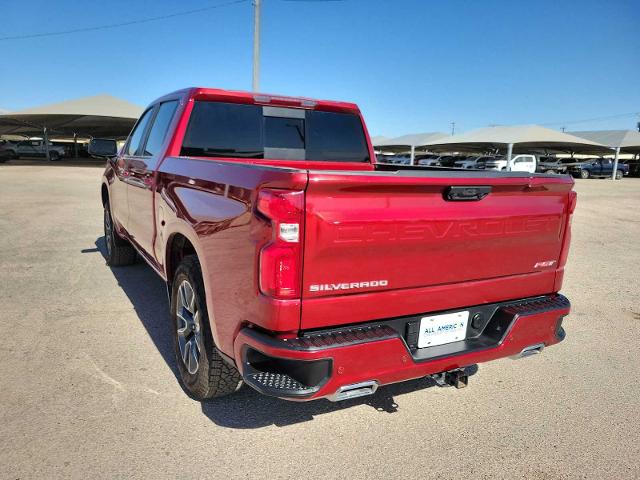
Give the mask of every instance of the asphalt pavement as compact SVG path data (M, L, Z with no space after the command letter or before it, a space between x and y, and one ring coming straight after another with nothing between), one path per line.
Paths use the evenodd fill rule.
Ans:
M299 404L265 397L246 387L233 396L201 403L187 397L177 381L167 314L168 307L163 283L146 264L112 269L105 265L99 167L11 163L0 166L0 356L0 479L86 478L334 478L339 479L380 478L537 478L640 478L640 454L640 305L640 179L577 180L578 206L573 223L573 242L563 292L573 303L573 313L565 319L566 340L536 356L516 361L507 359L481 365L466 389L441 388L426 379L383 387L374 396L335 404L324 400Z

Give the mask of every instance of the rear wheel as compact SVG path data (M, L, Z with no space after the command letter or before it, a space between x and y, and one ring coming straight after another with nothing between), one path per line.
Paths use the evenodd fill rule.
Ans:
M623 172L619 170L617 170L615 176L616 180L621 180L623 177Z
M243 381L237 369L225 361L215 347L210 329L201 269L198 259L194 254L184 258L177 269L172 283L171 302L171 316L174 332L174 347L177 364L184 387L191 396L199 400L227 395L238 390Z
M50 162L51 161L58 161L60 158L59 152L53 151L49 153Z
M590 176L590 172L588 170L584 170L584 169L580 171L580 178L584 179L588 179Z
M107 250L107 264L111 266L123 266L130 265L136 262L137 256L136 252L129 242L121 237L116 231L110 211L109 203L104 204L104 234Z

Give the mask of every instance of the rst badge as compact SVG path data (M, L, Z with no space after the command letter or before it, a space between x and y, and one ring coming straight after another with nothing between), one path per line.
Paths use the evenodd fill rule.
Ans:
M537 262L534 266L534 268L542 268L549 267L553 266L556 262L555 260L551 260L547 261Z
M317 284L309 285L309 292L333 291L344 290L359 289L380 287L384 287L388 286L388 280L375 280L369 281L343 283Z

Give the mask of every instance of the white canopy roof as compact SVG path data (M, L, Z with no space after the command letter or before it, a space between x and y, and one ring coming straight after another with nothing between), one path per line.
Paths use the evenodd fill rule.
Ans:
M86 97L53 104L0 114L0 134L27 135L41 135L44 127L57 136L72 136L76 133L80 136L97 136L126 137L142 112L143 108L127 101L110 95L103 94L95 96Z
M603 130L599 131L584 131L570 132L572 135L602 144L614 148L620 148L621 152L628 153L640 153L640 132L632 130Z
M438 139L444 138L448 136L446 133L438 132L425 132L421 133L409 134L384 140L380 141L374 142L374 147L384 147L385 150L406 150L412 147L421 147L430 143Z
M514 152L536 149L593 153L611 153L610 148L597 142L565 133L535 125L523 125L521 126L503 126L489 127L432 141L428 145L431 149L443 151L475 151L493 149L503 149L512 143Z
M377 145L378 142L382 142L388 140L389 137L383 136L384 135L380 135L376 136L372 136L371 138L371 141L374 146Z

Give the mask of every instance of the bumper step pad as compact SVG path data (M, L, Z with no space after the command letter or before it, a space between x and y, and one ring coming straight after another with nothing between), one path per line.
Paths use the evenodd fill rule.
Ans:
M297 395L302 395L314 392L316 389L302 384L286 374L267 372L258 372L247 375L253 385L259 385L271 391L282 391L284 393L295 391Z

